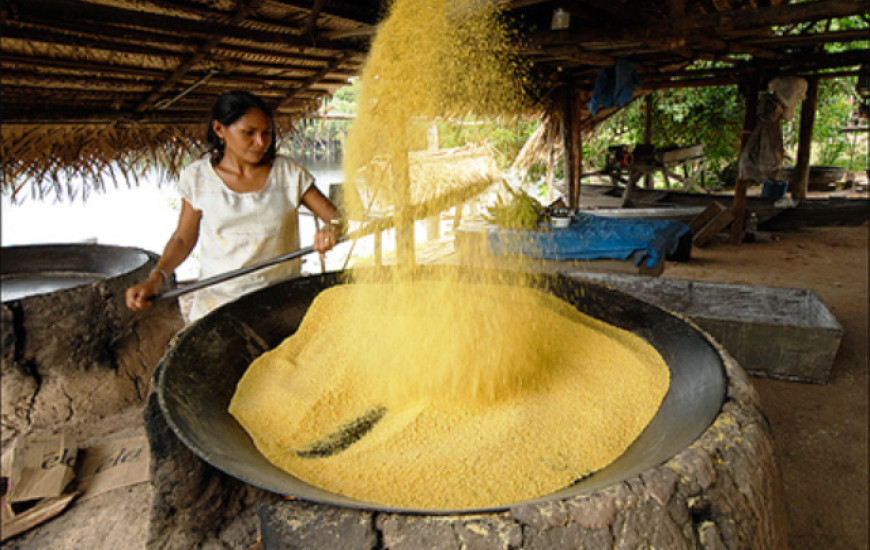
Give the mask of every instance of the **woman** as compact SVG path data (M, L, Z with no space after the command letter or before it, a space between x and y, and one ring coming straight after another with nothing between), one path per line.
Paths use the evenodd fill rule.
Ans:
M328 224L314 235L314 249L322 255L335 245L341 231L340 212L313 184L315 180L306 170L285 156L276 154L276 139L270 110L260 98L247 92L229 92L220 96L212 109L207 138L212 155L194 162L184 170L178 183L182 206L177 228L166 245L161 257L147 279L129 288L126 293L126 302L129 309L140 310L151 306L148 298L156 294L167 283L169 276L191 253L199 240L200 277L208 277L276 257L299 248L297 209L302 203ZM222 304L276 281L299 273L300 261L296 260L257 271L195 292L190 319L197 319Z

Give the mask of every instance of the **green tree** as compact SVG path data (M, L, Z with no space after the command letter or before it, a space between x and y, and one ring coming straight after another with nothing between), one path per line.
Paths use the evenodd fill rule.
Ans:
M867 157L866 142L862 142L863 147L854 148L856 136L842 131L848 124L860 100L855 88L857 81L857 77L840 78L819 80L816 112L813 128L813 146L811 152L811 164L854 169L867 166ZM794 118L783 125L783 139L787 154L795 157L799 138L800 112Z

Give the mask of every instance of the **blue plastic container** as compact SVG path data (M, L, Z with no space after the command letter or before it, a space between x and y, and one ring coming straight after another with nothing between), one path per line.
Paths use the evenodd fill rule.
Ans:
M764 180L761 195L762 198L766 199L777 200L785 196L788 186L788 182L784 181Z

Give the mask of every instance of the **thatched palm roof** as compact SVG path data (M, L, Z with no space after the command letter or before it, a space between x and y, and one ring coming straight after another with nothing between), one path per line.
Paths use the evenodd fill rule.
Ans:
M185 153L197 149L209 107L220 92L242 88L262 95L276 107L276 122L283 128L317 108L319 102L359 72L383 9L379 0L3 0L3 29L0 41L2 143L3 186L28 185L56 191L78 175L95 187L110 166L129 174L142 167L157 165L171 173L179 167ZM522 41L520 52L532 61L537 88L546 91L568 85L577 93L590 93L599 69L625 58L634 64L643 82L636 94L662 88L736 83L748 74L856 74L860 63L867 63L868 9L866 0L823 0L800 2L773 0L494 0L507 9ZM571 14L568 28L553 29L553 13L559 7ZM828 21L853 15L853 28L840 29ZM845 51L830 54L822 47L830 43L842 44ZM592 126L598 120L585 113L582 124Z
M96 186L107 169L134 176L137 168L156 166L175 173L186 152L194 152L201 141L209 108L221 92L240 88L259 94L275 108L276 122L283 129L320 105L320 101L357 74L365 58L371 33L380 16L377 2L329 1L239 0L4 0L2 43L2 147L4 186L33 183L50 192L76 176L84 176L84 184Z

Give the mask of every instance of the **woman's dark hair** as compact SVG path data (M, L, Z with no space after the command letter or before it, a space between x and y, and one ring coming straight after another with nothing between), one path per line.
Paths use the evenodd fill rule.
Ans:
M216 101L212 108L207 130L207 140L213 163L217 164L223 158L225 145L215 132L212 125L216 121L227 127L232 124L252 109L257 109L263 112L269 120L273 130L271 142L261 162L270 162L276 154L276 135L271 110L261 98L249 92L243 91L231 91L222 94Z

